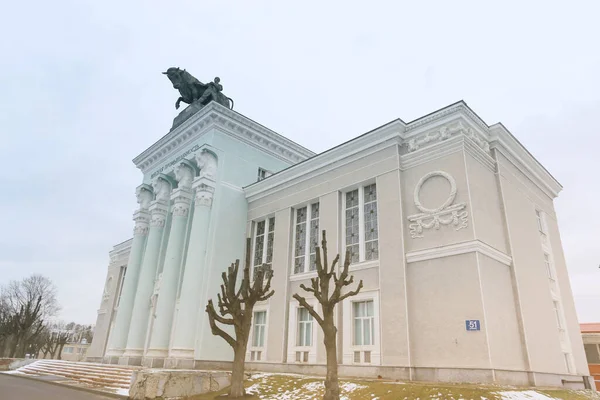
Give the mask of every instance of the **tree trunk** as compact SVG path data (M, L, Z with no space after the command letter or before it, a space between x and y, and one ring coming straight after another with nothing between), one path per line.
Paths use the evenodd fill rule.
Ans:
M333 321L333 315L324 318L323 330L324 334L324 342L326 350L327 364L327 372L325 382L325 392L322 400L340 400L340 393L338 377L337 349L336 338L337 330Z
M244 343L240 343L234 351L234 357L231 380L231 384L229 392L229 397L234 398L241 398L245 396L244 381L245 357L247 341L241 341Z

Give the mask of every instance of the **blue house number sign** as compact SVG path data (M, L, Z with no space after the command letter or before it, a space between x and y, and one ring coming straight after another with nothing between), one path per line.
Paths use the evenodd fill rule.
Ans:
M466 320L466 330L469 331L480 331L480 321L478 320Z

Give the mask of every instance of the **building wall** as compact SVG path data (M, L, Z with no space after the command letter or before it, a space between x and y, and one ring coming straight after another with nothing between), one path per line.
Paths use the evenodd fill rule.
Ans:
M216 297L221 280L220 274L237 258L244 262L245 237L251 237L255 247L254 231L259 221L275 217L272 267L274 296L257 306L255 311L266 311L265 346L248 348L247 361L300 366L323 365L326 359L322 332L314 320L311 346L297 347L298 303L291 297L297 292L316 306L316 299L299 287L309 285L316 272L294 273L296 210L319 201L319 230L326 230L330 261L339 252L343 262L345 250L346 192L376 183L378 224L378 258L352 263L350 270L356 282L363 281L361 293L354 299L348 299L337 307L338 357L348 372L361 375L385 370L404 379L495 381L518 384L561 385L561 376L588 375L552 201L561 188L502 126L488 127L461 103L410 124L396 121L295 166L257 145L271 140L249 135L256 142L238 137L240 131L218 113L209 120L222 122L186 127L196 133L176 151L161 155L152 167L139 160L147 184L159 172L170 175L177 164L173 161L206 147L218 157L218 172L206 239L205 263L198 287L197 322L194 337L194 358L197 363L225 362L232 359L231 348L219 337L212 335L204 309L207 299ZM374 300L374 344L361 347L353 343L352 301ZM258 168L281 172L256 184ZM466 320L479 320L481 330L467 331ZM195 268L184 260L179 271L180 285L187 268ZM177 315L183 304L177 303L173 324L189 315ZM202 244L189 242L188 226L185 251ZM548 254L553 271L550 277L543 254ZM545 228L539 230L535 211L539 212ZM168 245L169 228L167 223L163 247ZM98 327L108 325L99 319Z
M94 339L89 346L89 350L86 353L86 357L90 360L100 361L105 354L110 330L111 324L114 319L117 306L118 295L121 290L123 272L127 265L131 240L129 240L115 246L110 253L110 262L107 270L107 274L100 304L100 307L97 312L97 319L94 331Z

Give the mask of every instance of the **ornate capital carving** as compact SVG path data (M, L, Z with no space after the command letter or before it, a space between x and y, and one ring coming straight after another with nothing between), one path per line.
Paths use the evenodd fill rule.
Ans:
M133 219L135 223L133 232L134 236L139 235L144 235L148 234L150 216L147 210L139 210L134 213Z
M191 188L192 182L195 175L195 171L188 165L182 162L175 170L175 175L178 182L178 188Z
M209 186L205 184L201 184L196 187L195 202L195 206L202 206L211 207L213 199L214 193L214 187Z
M146 184L142 184L136 188L136 194L137 202L140 206L140 210L147 210L154 196L152 187Z
M217 164L217 159L214 154L209 151L203 148L200 152L195 154L195 158L198 166L200 169L200 177L209 179L216 182Z
M191 188L178 188L173 191L171 198L174 203L172 211L174 216L179 217L184 217L188 215L189 210L193 194Z
M453 204L456 197L457 189L455 179L449 174L442 171L432 171L422 177L415 187L414 196L414 203L421 213L408 216L410 233L412 238L418 238L423 237L423 230L433 228L437 230L443 225L453 225L456 231L467 227L468 219L468 213L466 210L466 203ZM450 184L450 192L448 197L438 208L428 208L422 205L420 198L420 191L423 185L426 181L435 176L439 176L445 178Z
M168 212L168 203L162 201L156 200L151 203L150 208L151 217L150 224L151 227L156 227L161 228L165 226L165 222Z
M171 184L168 180L161 176L159 176L152 181L152 185L154 192L156 196L156 200L162 201L166 201L168 202L171 190Z

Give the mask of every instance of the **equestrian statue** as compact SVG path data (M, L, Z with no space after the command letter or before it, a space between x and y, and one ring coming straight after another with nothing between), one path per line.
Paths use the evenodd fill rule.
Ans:
M184 69L172 67L163 72L172 83L174 88L178 90L181 96L176 100L175 107L177 110L182 102L189 104L195 103L204 106L213 101L233 110L233 100L222 93L223 87L220 83L220 77L215 77L213 82L209 82L208 84L204 84L197 79Z

